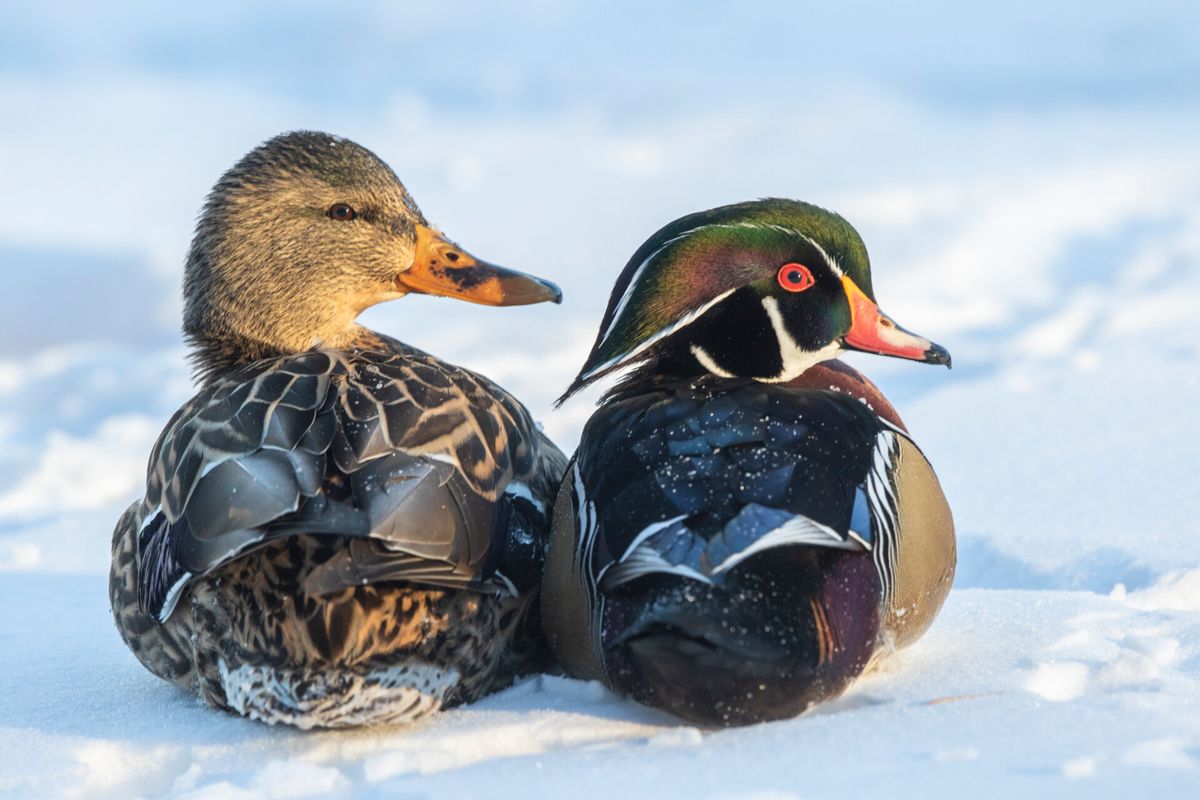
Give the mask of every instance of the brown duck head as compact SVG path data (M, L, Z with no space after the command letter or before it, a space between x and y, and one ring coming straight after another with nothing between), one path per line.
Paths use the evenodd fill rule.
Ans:
M367 307L414 292L450 297L488 305L516 305L561 300L561 291L549 282L476 259L431 227L395 173L372 152L354 142L324 133L300 131L277 136L251 151L221 177L206 200L188 256L184 286L184 331L203 377L264 358L316 348L369 347L379 339L354 321Z

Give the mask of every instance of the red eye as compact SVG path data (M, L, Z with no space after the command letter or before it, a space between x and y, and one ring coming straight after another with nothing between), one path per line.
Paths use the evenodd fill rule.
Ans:
M815 282L811 271L804 265L797 263L786 263L780 269L777 276L780 286L790 292L801 292L810 288Z

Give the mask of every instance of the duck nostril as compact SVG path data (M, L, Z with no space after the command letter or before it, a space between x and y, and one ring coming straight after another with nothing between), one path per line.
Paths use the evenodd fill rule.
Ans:
M879 325L882 327L891 328L895 328L895 323L889 318L885 316L881 315L879 319Z
M451 251L446 253L446 257L449 261L453 263L459 261L459 254L455 252Z

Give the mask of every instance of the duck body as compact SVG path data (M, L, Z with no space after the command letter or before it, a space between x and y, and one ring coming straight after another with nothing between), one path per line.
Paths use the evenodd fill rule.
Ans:
M197 693L210 705L262 721L312 728L413 721L442 707L474 699L539 666L545 656L534 602L542 569L553 497L566 461L514 397L488 379L384 336L355 326L342 347L296 348L220 335L214 324L193 333L202 371L201 391L170 419L149 457L145 497L131 506L114 529L110 597L118 631L139 661L153 673ZM550 285L474 261L439 238L436 247L448 294L508 279L508 291L547 288L538 298L555 299ZM293 134L263 145L352 160L376 178L374 156L356 145L325 135ZM412 228L389 220L388 235L409 235L398 273L415 282L410 272L428 266L419 241L413 256ZM302 235L344 236L342 212L302 227ZM331 292L353 280L361 255L332 269ZM285 164L250 183L292 179L296 156ZM446 277L447 262L463 264L471 273Z
M211 384L176 415L152 452L146 497L127 512L114 534L113 603L121 633L151 672L196 690L211 704L270 722L323 727L406 720L448 704L469 701L536 665L541 648L527 616L540 573L551 499L565 460L510 394L480 376L395 343L387 351L311 352L256 364Z
M550 647L571 674L601 681L617 692L699 724L729 726L790 717L842 693L871 663L917 639L932 622L950 589L956 562L952 516L933 470L882 393L859 372L828 358L849 340L874 343L869 326L902 331L869 304L869 274L855 267L857 240L829 235L847 224L814 207L789 201L761 201L695 214L666 227L636 253L615 289L597 344L570 392L614 367L633 366L586 424L557 500L543 592L543 621ZM905 332L879 345L921 360L948 364L948 353ZM653 322L682 286L696 296ZM788 296L805 294L803 305Z
M555 541L547 571L547 598L565 595L573 585L586 587L578 605L546 606L546 626L557 653L566 653L576 673L587 674L640 701L702 724L730 725L793 716L816 702L839 695L878 655L914 640L931 622L949 590L954 568L954 538L948 508L927 462L903 430L883 420L858 399L840 392L713 377L694 382L654 382L626 387L589 420L559 498L555 535L588 548L577 553ZM915 484L926 494L917 513L910 495L900 501L897 488ZM907 573L936 560L933 579Z

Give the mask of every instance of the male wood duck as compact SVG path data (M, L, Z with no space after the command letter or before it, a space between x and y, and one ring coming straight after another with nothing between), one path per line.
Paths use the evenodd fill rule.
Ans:
M543 621L550 646L568 672L700 724L726 726L789 717L838 694L873 660L916 639L930 625L949 589L956 561L951 514L933 470L877 387L832 357L849 349L950 366L948 351L900 327L876 307L865 245L843 218L807 203L774 199L727 206L683 217L660 230L635 253L618 279L590 356L562 399L617 369L631 370L589 419L558 496L542 598Z
M354 320L366 307L415 292L498 306L561 300L560 291L546 281L477 260L430 226L392 170L369 150L325 133L297 132L276 137L250 152L217 182L203 210L186 264L184 327L202 383L199 393L171 418L150 455L145 498L129 507L114 531L109 593L118 630L138 659L154 674L192 690L213 706L263 721L310 728L410 721L446 705L474 699L534 665L541 648L535 609L553 496L566 461L514 397L487 379L358 325Z

